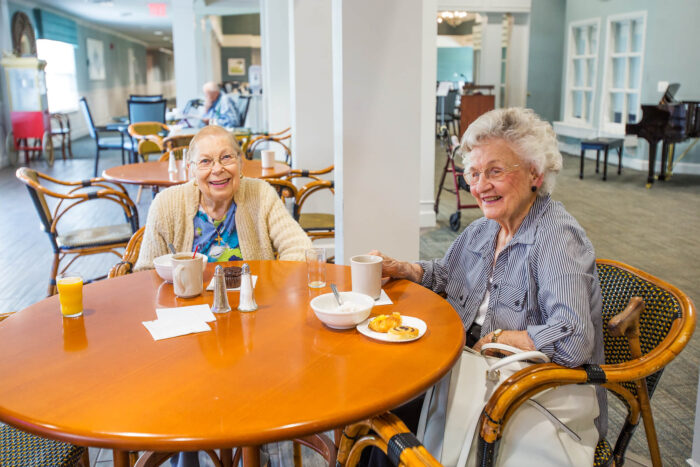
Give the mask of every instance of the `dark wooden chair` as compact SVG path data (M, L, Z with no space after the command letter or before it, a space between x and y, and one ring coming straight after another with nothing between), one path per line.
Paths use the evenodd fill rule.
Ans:
M64 272L79 256L104 253L111 253L121 256L116 250L125 246L139 226L138 214L136 206L122 185L99 178L73 182L61 181L25 167L20 167L15 176L26 185L41 221L41 227L49 237L54 255L48 290L48 296L55 293L55 280L60 264L67 257L71 258L60 272ZM125 223L77 229L65 231L62 227L59 231L59 222L65 214L76 207L94 200L106 200L116 204L124 213ZM56 192L43 185L42 180L65 188L66 192ZM52 212L46 198L54 198L58 200Z
M624 402L628 410L627 418L613 449L607 440L599 441L594 460L594 466L623 465L626 448L642 416L653 466L661 466L661 458L650 405L650 400L665 366L679 354L689 341L694 331L696 319L694 305L687 295L668 283L633 267L611 260L598 260L597 265L602 290L604 330L605 364L568 368L553 363L533 365L513 375L500 386L489 400L482 414L479 427L478 466L491 466L496 458L499 439L509 418L524 401L546 389L567 384L595 384L603 386ZM438 464L399 420L389 413L346 427L337 458L339 465L354 466L365 446L375 446L389 453L389 458L410 466L434 466Z

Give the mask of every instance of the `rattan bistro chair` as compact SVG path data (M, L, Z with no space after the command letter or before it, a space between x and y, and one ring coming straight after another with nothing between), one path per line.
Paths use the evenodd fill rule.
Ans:
M252 160L255 153L256 149L260 150L260 146L264 143L281 146L284 151L285 157L285 162L289 165L291 165L291 154L290 143L292 134L291 132L291 128L286 128L286 129L276 133L267 133L255 136L246 141L242 148L243 153L247 159Z
M605 365L587 365L577 368L566 368L552 363L533 365L513 375L500 386L488 401L480 420L478 466L492 466L496 457L498 442L509 418L524 401L546 389L567 384L601 384L622 401L628 410L627 417L613 449L606 439L598 443L594 460L594 466L623 465L626 448L641 418L643 419L653 465L661 466L661 459L649 400L666 365L681 352L694 332L696 319L694 304L685 294L673 286L636 268L611 260L598 260L597 265L602 292L603 306ZM363 448L373 444L388 453L391 459L411 466L438 465L432 457L426 457L422 446L400 421L388 413L347 427L339 448L338 465L355 465Z
M334 170L334 165L317 171L303 170L292 170L285 179L264 179L276 189L282 200L293 199L292 213L294 218L312 240L334 237L334 213L313 213L303 212L303 206L311 195L322 190L327 190L334 194L334 181L321 179L320 175L327 174ZM291 181L296 178L308 178L312 180L299 188Z
M48 235L54 253L54 257L48 290L48 295L55 294L55 279L61 262L68 256L73 256L60 272L64 272L79 256L103 253L111 253L121 256L115 249L125 246L132 235L138 228L139 224L137 208L122 185L99 178L73 182L62 181L22 166L16 173L17 178L26 185L41 221L41 227ZM96 199L106 200L114 203L121 208L125 218L125 223L78 229L70 231L59 230L59 222L66 213L75 207ZM43 181L64 187L67 191L61 193L51 190L41 183ZM49 207L47 197L59 199L53 211Z

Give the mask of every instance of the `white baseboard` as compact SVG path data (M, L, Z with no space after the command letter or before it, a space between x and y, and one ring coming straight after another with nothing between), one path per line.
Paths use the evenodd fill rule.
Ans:
M434 211L434 200L430 200L428 201L421 201L419 211L419 227L434 227L436 224L436 215Z

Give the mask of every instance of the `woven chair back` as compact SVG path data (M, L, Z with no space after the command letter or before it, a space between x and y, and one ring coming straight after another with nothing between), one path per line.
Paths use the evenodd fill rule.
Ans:
M603 301L603 327L605 331L604 340L606 364L618 364L632 360L626 337L614 337L608 334L607 324L610 319L625 308L631 297L642 297L645 303L645 308L640 317L640 341L642 353L646 354L659 345L668 334L674 321L682 316L679 302L674 295L664 288L631 272L616 266L599 262L597 266ZM662 373L663 369L646 378L649 395L651 396ZM635 395L637 391L633 383L621 383Z

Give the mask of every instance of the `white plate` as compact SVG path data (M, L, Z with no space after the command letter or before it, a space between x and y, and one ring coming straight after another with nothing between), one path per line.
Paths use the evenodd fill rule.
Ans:
M380 333L369 329L368 324L374 317L369 318L361 323L357 325L357 330L362 334L373 339L388 342L397 342L401 343L406 342L410 342L418 339L423 336L427 329L427 326L425 322L419 318L407 316L402 316L402 325L413 327L419 330L418 336L407 339L401 339L400 337L385 333Z

